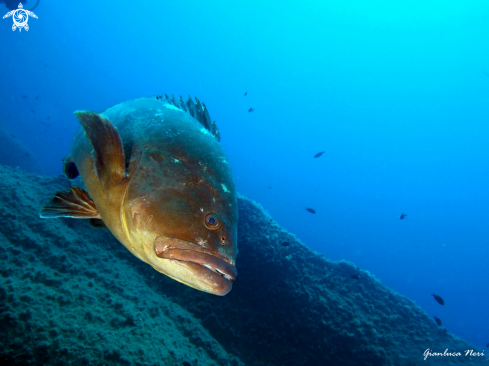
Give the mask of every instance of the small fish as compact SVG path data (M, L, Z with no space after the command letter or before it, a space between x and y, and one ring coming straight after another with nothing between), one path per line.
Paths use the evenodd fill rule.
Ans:
M290 242L284 241L286 242L282 242L281 245L281 246L286 247L290 246L292 244Z
M403 212L400 216L401 221L402 220L406 218L405 217L408 215L404 213Z
M489 343L485 345L487 346L485 347L488 347L489 349Z
M354 274L350 276L352 277L350 278L357 280L361 279L360 278L360 276L356 274Z
M441 326L442 325L442 321L435 315L434 318L435 321L438 326Z
M73 141L70 153L64 160L64 173L71 181L80 175L84 183L84 188L74 186L58 193L41 211L41 218L67 217L91 220L92 226L106 227L131 253L161 273L198 290L222 296L231 291L236 275L238 206L234 180L220 141L220 134L205 105L198 100L169 97L162 95L161 99L151 98L133 99L107 109L101 114L85 111L74 112L81 125Z
M320 152L319 152L313 156L315 157L313 158L318 158L324 154L324 151Z
M313 214L317 213L316 212L314 209L310 208L307 208L306 206L305 210Z
M443 299L439 296L433 293L432 295L437 302L441 305L444 305L445 304Z
M22 98L25 99L27 98L27 95L23 95Z
M39 99L39 95L38 94L35 98L35 100L38 100Z
M266 188L271 189L272 189L272 186L269 186Z
M46 119L49 120L50 118L50 116L47 116Z
M182 361L182 366L191 366L191 364L189 362L185 361L183 363Z
M255 111L254 110L253 108L249 108L248 112L250 113Z
M244 96L247 96L247 90L244 94Z

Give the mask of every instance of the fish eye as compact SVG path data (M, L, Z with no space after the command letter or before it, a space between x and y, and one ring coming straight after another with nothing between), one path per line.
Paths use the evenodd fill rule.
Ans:
M212 230L216 230L217 229L221 226L221 222L218 215L215 213L209 213L205 216L205 220L204 222L207 228Z

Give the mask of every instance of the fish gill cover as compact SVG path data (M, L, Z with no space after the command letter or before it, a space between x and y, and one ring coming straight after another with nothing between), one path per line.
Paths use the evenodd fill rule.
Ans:
M478 350L465 341L450 334L410 300L391 291L368 273L347 262L332 262L304 246L295 236L282 229L255 203L243 197L239 198L240 277L231 293L223 298L201 293L159 275L128 252L105 230L95 230L82 220L40 220L36 214L50 191L69 187L65 177L46 177L27 174L18 169L0 166L0 256L2 263L0 274L0 336L2 340L1 359L9 365L33 364L150 365L177 365L187 362L193 365L383 365L423 365L423 352L429 349L442 352L446 349L451 351ZM429 365L487 364L483 357L430 357Z

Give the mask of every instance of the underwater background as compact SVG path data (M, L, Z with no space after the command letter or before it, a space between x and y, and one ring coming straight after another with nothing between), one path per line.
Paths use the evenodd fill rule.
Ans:
M232 1L141 2L125 1L42 2L33 10L39 19L29 18L29 31L12 31L12 18L0 21L1 58L0 63L0 123L32 152L46 175L61 175L61 159L67 155L79 124L72 112L81 109L100 111L128 99L165 93L197 96L209 109L220 130L223 145L232 166L239 193L260 203L278 223L307 245L331 260L345 259L372 273L391 289L415 301L426 312L441 319L448 330L482 348L489 342L487 278L489 274L489 227L487 217L489 176L488 125L489 87L489 2L414 1L407 3L344 1L338 4L318 1ZM445 298L443 308L433 300L432 292ZM315 209L315 215L305 211L306 207ZM312 157L323 150L321 158Z

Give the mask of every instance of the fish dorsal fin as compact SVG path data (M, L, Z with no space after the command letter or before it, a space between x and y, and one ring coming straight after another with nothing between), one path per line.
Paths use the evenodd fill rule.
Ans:
M180 95L180 99L176 99L174 95L170 98L167 94L163 95L157 95L155 99L161 100L163 103L170 104L186 112L196 119L200 123L220 142L220 134L215 121L212 121L207 108L205 104L200 102L200 100L195 96L195 103L192 99L190 95L187 101L184 101Z
M124 152L122 142L119 133L113 124L107 119L95 113L86 111L77 111L75 114L85 131L86 136L90 142L93 148L93 155L95 171L97 177L101 184L104 191L108 188L111 183L119 182L126 178Z
M52 200L45 205L42 209L40 215L41 218L52 218L65 217L91 219L94 218L99 219L100 217L99 213L93 201L89 196L87 192L81 188L73 186L68 190L57 192Z

